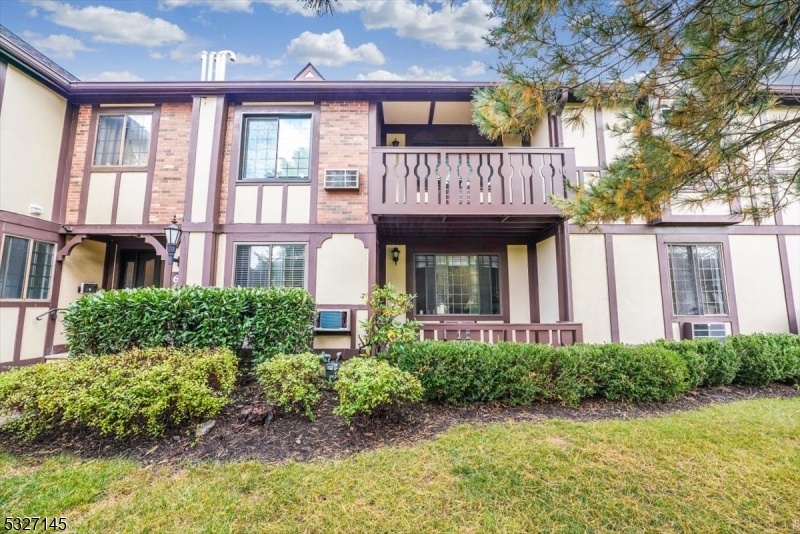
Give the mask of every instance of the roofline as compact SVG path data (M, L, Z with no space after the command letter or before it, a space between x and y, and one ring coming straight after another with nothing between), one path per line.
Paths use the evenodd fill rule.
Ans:
M0 34L0 59L5 59L11 64L43 83L47 86L63 96L68 96L70 92L70 88L73 82L22 48L2 34Z

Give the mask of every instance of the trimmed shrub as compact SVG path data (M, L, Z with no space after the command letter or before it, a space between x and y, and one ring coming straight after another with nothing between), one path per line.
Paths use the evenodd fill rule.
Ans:
M741 359L741 364L736 375L735 382L748 385L764 386L777 381L800 382L800 337L789 334L769 334L758 333L754 334L732 336L727 340Z
M629 402L665 402L673 400L680 395L691 389L686 363L677 353L664 348L651 345L627 346L616 344L601 345L601 352L605 365L598 368L597 380L600 385L600 394L608 399Z
M145 288L103 291L80 298L64 312L64 324L70 352L74 354L98 355L119 353L130 349L169 346L197 348L225 346L241 356L243 347L251 348L257 363L277 354L303 353L311 349L315 308L313 300L306 291L296 288L228 288L184 286L175 288Z
M740 356L729 343L722 342L712 339L699 339L695 340L674 341L660 340L654 343L677 353L687 365L688 379L692 387L703 386L709 386L713 387L729 385L735 377L740 365Z
M214 416L227 404L236 379L237 357L229 350L149 348L136 349L115 355L70 360L56 364L40 364L0 374L0 413L21 415L3 426L2 430L33 438L45 430L79 428L84 427L118 439L144 434L156 437L162 435L167 428L196 423Z
M311 421L315 420L313 408L321 397L320 389L325 383L320 373L321 369L321 357L312 353L288 355L279 354L260 364L255 369L255 375L258 381L263 386L265 396L268 402L280 407L286 412L304 413Z
M524 404L547 400L554 398L555 383L554 378L558 367L556 349L550 345L515 343L501 343L497 345L494 367L488 371L497 377L493 381L493 389L494 393L489 400L501 400L511 405Z
M557 367L554 380L555 385L554 392L554 399L571 406L577 406L583 398L595 397L601 385L597 378L606 371L607 364L603 358L600 345L579 344L571 346L563 346L556 349L556 357Z
M334 388L339 395L339 405L334 410L335 414L343 416L348 426L355 415L370 415L379 410L422 399L423 389L418 379L409 373L392 366L385 361L368 358L354 358L344 363L340 370Z

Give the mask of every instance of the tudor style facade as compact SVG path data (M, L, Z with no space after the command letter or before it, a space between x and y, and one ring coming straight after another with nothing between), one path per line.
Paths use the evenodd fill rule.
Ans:
M633 343L692 335L692 324L715 324L728 333L764 331L797 333L800 281L800 205L794 204L760 227L741 222L723 205L698 214L669 211L659 220L629 225L603 225L594 233L569 225L550 204L550 195L567 195L564 184L594 179L621 144L607 129L618 119L615 110L597 110L584 116L585 128L566 128L555 115L531 138L488 142L471 124L470 96L475 84L452 82L328 82L309 64L293 82L81 83L2 27L0 31L0 366L29 364L66 349L59 311L93 287L108 289L154 285L295 285L309 290L321 310L342 310L349 322L327 324L315 337L315 349L354 351L366 308L360 297L375 283L389 283L418 296L412 317L423 322L423 338L556 343L618 341ZM183 230L177 264L167 265L164 230L175 215ZM786 87L777 113L798 113L798 88Z

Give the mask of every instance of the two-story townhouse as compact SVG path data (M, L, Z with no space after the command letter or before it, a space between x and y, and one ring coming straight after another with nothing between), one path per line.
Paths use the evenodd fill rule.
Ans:
M720 332L797 332L800 282L800 205L795 204L760 226L742 223L726 205L697 214L670 210L660 220L599 226L593 233L573 226L551 204L549 197L569 194L564 184L596 179L603 165L617 154L620 141L607 130L619 118L614 109L586 113L583 128L566 127L558 115L551 116L531 139L508 138L496 143L483 138L471 123L472 82L327 82L310 64L289 82L166 82L106 83L80 82L4 28L0 42L0 365L21 365L66 351L59 312L88 290L181 284L229 286L289 285L307 288L323 313L314 348L352 353L358 348L359 323L368 313L361 297L374 283L390 283L417 296L411 317L423 322L422 338L555 343L617 341L632 343ZM175 215L183 231L176 262L169 265L164 230ZM798 88L781 88L779 113L798 113Z

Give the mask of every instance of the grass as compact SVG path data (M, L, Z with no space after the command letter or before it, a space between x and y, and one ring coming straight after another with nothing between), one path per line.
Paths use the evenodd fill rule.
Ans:
M62 456L38 463L0 453L0 508L5 516L45 515L66 517L72 532L414 532L800 532L800 399L746 401L658 419L628 421L520 423L456 427L437 439L408 449L386 449L354 455L344 460L276 465L246 462L165 468L143 466L124 460L88 461Z

